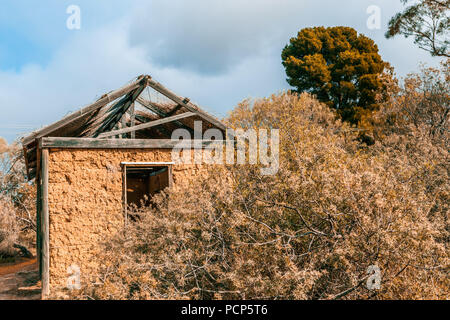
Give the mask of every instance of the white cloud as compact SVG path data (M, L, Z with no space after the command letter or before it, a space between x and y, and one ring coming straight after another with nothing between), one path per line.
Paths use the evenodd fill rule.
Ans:
M140 70L148 68L144 54L139 48L128 47L127 34L119 28L107 28L98 30L85 36L81 35L66 43L55 53L50 63L44 67L33 65L26 66L17 73L9 71L0 71L0 106L2 113L8 116L0 122L7 122L10 126L27 124L38 127L56 120L68 113L94 100L96 96L115 88L139 74ZM5 134L1 127L4 123L0 123L0 136Z

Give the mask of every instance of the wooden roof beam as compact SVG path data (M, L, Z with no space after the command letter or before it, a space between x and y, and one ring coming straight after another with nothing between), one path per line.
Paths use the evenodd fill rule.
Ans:
M170 115L160 109L151 103L151 102L140 97L138 97L137 102L162 118L169 117ZM187 130L193 135L194 134L193 129L187 126L181 122L179 121L174 121L174 123L178 126Z
M197 113L200 116L205 120L209 122L221 130L226 131L226 126L221 122L212 116L201 110L200 110L185 98L184 99L180 97L159 83L153 80L154 79L149 79L148 84L152 88L162 94L176 103L185 107L188 111Z
M110 114L108 116L96 131L93 135L93 137L97 137L101 134L112 129L120 120L141 93L142 93L146 86L144 82L137 88L130 92L123 98L113 106L109 109Z
M94 103L87 106L68 115L62 119L44 128L37 131L26 137L22 141L22 145L28 145L36 139L43 137L48 134L63 127L69 123L97 110L112 101L136 89L142 85L143 81L151 80L149 76L140 76L137 80L119 89L104 95Z
M163 111L157 107L151 102L141 97L138 97L136 101L143 106L152 112L156 114L161 117L167 117L167 113Z
M192 112L191 112L188 112L181 114L170 117L165 118L138 125L122 129L103 133L99 135L98 134L98 138L104 138L132 132L157 126L163 124L175 121L181 119L194 116L197 114Z
M194 140L184 140L178 141L170 139L106 139L84 138L67 138L45 137L40 140L40 149L51 148L73 148L78 149L82 148L91 149L167 149L173 149L174 147L193 148L202 148L212 144L220 143L225 145L226 141L222 140L202 140L194 142Z

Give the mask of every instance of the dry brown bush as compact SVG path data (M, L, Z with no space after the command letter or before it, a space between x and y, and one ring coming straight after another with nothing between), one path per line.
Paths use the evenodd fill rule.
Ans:
M20 228L19 230L18 220L15 213L15 209L13 208L11 200L0 196L0 261L5 260L8 258L12 257L17 253L13 246L17 241L19 234Z
M35 217L35 194L33 184L28 182L25 173L25 165L23 157L23 152L17 143L9 145L4 139L0 138L0 229L1 227L0 236L0 251L4 252L4 255L13 256L20 252L28 254L25 249L34 247L36 226ZM24 246L21 250L17 245ZM17 248L12 248L15 243Z
M376 138L376 143L369 147L359 141L359 132L339 121L329 109L307 94L299 96L285 93L251 103L245 100L229 115L228 124L233 127L250 128L280 128L280 169L275 176L261 176L258 166L245 165L216 168L193 186L180 192L160 195L154 207L136 213L140 218L106 244L100 259L105 262L101 273L83 278L84 288L73 297L101 299L367 299L448 299L449 237L448 206L449 202L448 119L436 126L426 119L431 114L415 107L418 100L423 101L430 90L422 91L421 81L397 89L390 103L366 123ZM366 286L367 268L376 264L381 270L381 290L369 290ZM442 90L434 96L447 106L441 112L448 112L448 93ZM417 119L407 115L411 111L417 114Z

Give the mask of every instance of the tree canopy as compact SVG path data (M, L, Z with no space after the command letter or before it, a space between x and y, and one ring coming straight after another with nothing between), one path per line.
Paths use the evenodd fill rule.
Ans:
M378 52L378 47L372 39L358 33L355 29L348 27L317 27L301 29L296 37L290 39L290 43L282 50L282 60L288 77L286 81L299 92L307 92L316 95L318 99L332 108L336 109L343 119L355 123L363 111L371 111L377 108L377 94L384 88L380 76L387 65L382 59Z
M397 35L402 35L406 37L414 36L414 42L421 48L429 52L434 56L450 57L449 47L450 43L449 39L450 21L449 13L450 5L450 0L421 0L407 7L404 11L397 14L390 20L386 37L391 38ZM412 2L411 0L400 0L405 4Z

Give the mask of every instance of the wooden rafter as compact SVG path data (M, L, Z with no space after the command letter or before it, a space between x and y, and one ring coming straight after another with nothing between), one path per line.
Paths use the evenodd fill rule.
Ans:
M171 136L171 132L169 132L164 126L160 126L158 127L154 127L153 130L157 132L160 135L166 137L166 138ZM152 121L159 120L157 119L148 119L145 115L135 114L135 117L137 121L141 124L149 122L149 120Z
M150 122L118 130L103 133L99 135L98 134L98 138L104 138L132 132L157 126L163 124L171 122L185 118L194 116L197 114L192 112L191 112L188 112L181 114L170 117L164 118Z
M123 116L141 93L142 93L146 86L143 84L137 88L130 92L123 98L110 108L108 117L105 120L95 132L92 137L97 137L103 133L112 130L116 124L120 121Z
M137 80L119 89L106 94L99 99L95 102L79 110L68 115L62 119L26 137L22 141L23 145L27 145L35 140L63 127L69 123L78 119L88 114L96 111L110 102L126 94L142 85L143 81L145 83L149 80L150 76L140 76Z
M134 127L135 125L135 103L134 101L129 109L130 115L130 123L131 127ZM135 131L132 131L130 135L131 140L132 139L135 139Z
M154 79L149 79L148 84L151 87L176 103L185 107L188 111L197 113L204 119L214 125L219 129L226 130L226 126L221 122L192 104L187 100L180 97L159 83L153 80Z
M141 97L140 96L137 100L138 103L145 107L159 116L163 118L170 116L169 114L163 111L149 101L146 100ZM192 136L193 134L193 129L183 124L182 122L178 121L174 121L174 122L178 127L183 128L189 131Z
M138 97L137 102L152 112L156 114L161 117L166 117L168 114L156 106L151 102L141 97Z

